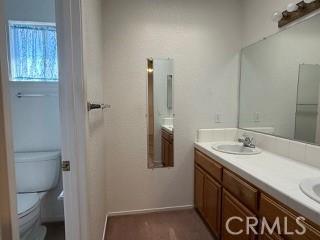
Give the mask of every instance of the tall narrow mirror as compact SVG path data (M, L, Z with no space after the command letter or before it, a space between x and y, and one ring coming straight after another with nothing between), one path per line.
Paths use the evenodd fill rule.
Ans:
M174 129L173 125L174 115L173 99L174 89L173 59L149 58L151 59L147 59L147 71L148 75L147 82L147 100L148 134L147 138L148 142L148 168L174 167Z

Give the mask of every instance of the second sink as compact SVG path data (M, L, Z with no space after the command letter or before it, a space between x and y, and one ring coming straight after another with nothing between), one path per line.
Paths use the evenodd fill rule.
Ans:
M320 203L320 178L310 178L312 179L307 179L303 180L300 184L300 188L304 194L305 194L312 199Z

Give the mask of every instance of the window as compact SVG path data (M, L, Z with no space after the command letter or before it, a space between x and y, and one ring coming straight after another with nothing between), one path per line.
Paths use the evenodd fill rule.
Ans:
M10 22L9 27L10 40L11 76L11 81L25 81L48 82L58 81L58 67L57 44L56 28L54 25L33 23Z

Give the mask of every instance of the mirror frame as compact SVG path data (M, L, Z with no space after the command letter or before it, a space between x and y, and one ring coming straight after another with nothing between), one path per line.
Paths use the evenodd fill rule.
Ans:
M152 87L154 83L154 75L153 77L154 69L154 61L161 60L169 60L173 62L172 74L167 75L166 81L168 82L170 77L172 89L171 90L171 108L168 107L168 96L164 99L167 101L166 105L168 109L172 110L173 125L174 127L175 109L175 105L174 96L175 91L174 89L175 83L174 78L175 80L175 75L174 58L166 57L156 57L158 58L148 57L150 58L146 58L147 65L146 88L146 115L145 113L147 132L147 169L153 170L156 169L171 168L175 167L175 137L174 139L175 133L173 129L172 134L172 148L173 146L172 152L173 156L172 157L172 165L164 166L155 166L151 164L150 163L150 136L149 136L151 124L153 125L153 129L154 127L154 99L152 99L153 107L152 105L153 111L153 122L151 123L150 120L149 115L150 117L149 110L149 102L150 95L149 82L152 78ZM154 149L154 138L153 141L153 157L155 156ZM153 93L152 91L152 96L154 96Z

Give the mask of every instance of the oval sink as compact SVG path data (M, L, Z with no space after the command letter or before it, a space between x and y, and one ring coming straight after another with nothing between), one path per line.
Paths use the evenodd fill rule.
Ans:
M245 147L241 144L234 143L234 144L219 143L212 146L213 149L224 153L242 155L255 155L261 153L261 150L258 148L253 148Z
M310 178L312 179L307 179L303 180L300 184L300 188L304 194L305 194L312 199L320 203L320 178Z

